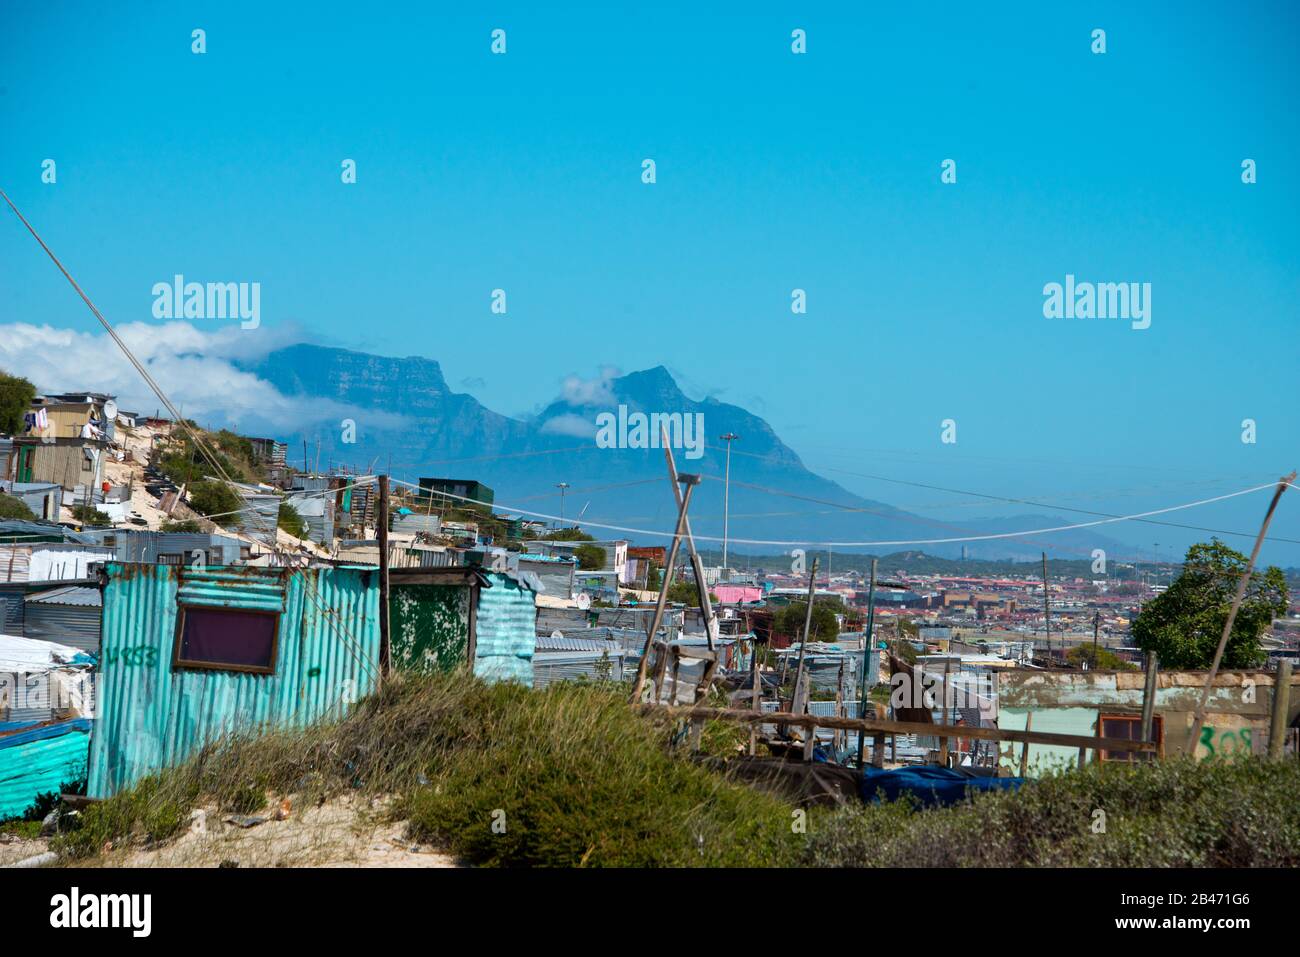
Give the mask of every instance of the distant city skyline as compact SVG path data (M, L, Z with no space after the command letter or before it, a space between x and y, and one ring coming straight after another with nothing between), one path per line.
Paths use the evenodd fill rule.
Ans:
M1270 482L1300 464L1300 425L1293 393L1300 293L1294 41L1300 16L1294 4L1097 6L1087 12L1035 7L818 8L813 16L771 5L717 11L672 3L628 14L585 3L547 11L511 3L484 13L373 10L362 22L351 5L321 3L309 14L239 2L208 10L8 5L0 15L0 182L114 324L157 324L155 287L178 275L202 283L258 284L259 322L201 316L157 334L153 357L202 356L176 372L178 395L229 396L294 421L312 411L232 374L230 362L297 340L439 361L450 386L509 416L534 415L558 394L662 363L693 399L711 395L761 415L812 470L861 495L948 521L1071 507L1127 514ZM10 211L0 209L0 369L48 376L43 388L78 389L78 367L112 345ZM1269 497L1264 492L1180 514L1190 524L1256 531ZM1105 534L1170 555L1197 535L1108 524ZM1089 318L1122 284L1137 284L1145 318ZM1300 542L1300 489L1284 498L1271 534ZM1067 310L1074 281L1098 286L1087 312ZM1268 544L1264 560L1300 565L1300 544ZM1040 508L997 503L918 484L1044 502ZM1048 318L1049 283L1062 286L1061 318ZM734 443L733 477L743 474L745 437ZM491 30L506 30L507 53L491 53ZM807 53L791 52L792 30L806 30ZM193 29L205 30L206 53L192 53ZM1106 30L1106 53L1092 52L1094 29ZM654 160L655 183L643 183L643 160Z

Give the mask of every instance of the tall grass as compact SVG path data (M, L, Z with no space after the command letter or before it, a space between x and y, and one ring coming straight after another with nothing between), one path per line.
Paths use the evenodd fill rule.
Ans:
M468 863L495 865L614 866L764 865L793 863L804 848L803 837L792 830L792 807L774 796L732 782L667 747L674 730L670 721L633 714L620 687L562 683L538 692L512 684L487 685L465 674L434 677L398 676L338 723L223 742L200 753L188 764L148 778L130 790L87 809L80 829L60 838L57 846L69 857L92 855L109 843L160 841L183 830L191 807L204 798L224 809L248 814L264 805L268 793L298 794L300 804L352 790L396 796L389 813L410 821L412 839L443 844Z

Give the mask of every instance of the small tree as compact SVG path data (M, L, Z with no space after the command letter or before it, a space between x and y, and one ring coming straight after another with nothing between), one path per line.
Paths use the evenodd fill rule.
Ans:
M290 502L281 502L279 506L278 519L278 527L290 535L303 540L307 534L307 526L302 516Z
M683 604L692 607L698 607L700 603L698 590L695 581L679 580L672 583L668 590L667 601ZM716 594L709 592L710 601L716 603L718 600Z
M1135 665L1123 659L1108 649L1099 647L1094 650L1093 646L1085 644L1070 649L1066 655L1067 661L1076 668L1081 668L1086 665L1088 669L1115 670L1137 670Z
M604 567L606 559L605 551L598 546L585 544L575 548L574 554L578 561L579 568L583 570L600 570Z
M839 633L838 622L836 615L838 600L814 600L810 641L833 641ZM797 640L801 640L808 607L806 601L791 603L775 614L773 626L777 632Z
M30 409L36 393L34 385L26 379L0 372L0 434L19 434L25 429L24 414Z
M645 585L645 590L650 591L656 591L660 590L662 582L662 576L658 565L650 564L647 573Z
M242 499L229 485L213 480L201 480L190 487L188 494L190 507L200 514L207 516L227 516L228 520L224 524L232 524L229 518L233 518L232 514L242 508Z
M1131 633L1139 649L1156 652L1162 667L1173 669L1203 669L1211 666L1239 580L1249 559L1214 538L1210 543L1196 543L1187 550L1181 574L1166 591L1148 603L1133 624ZM1252 668L1267 659L1259 640L1275 618L1286 613L1289 597L1282 569L1270 565L1264 572L1254 570L1225 647L1222 666L1229 669Z

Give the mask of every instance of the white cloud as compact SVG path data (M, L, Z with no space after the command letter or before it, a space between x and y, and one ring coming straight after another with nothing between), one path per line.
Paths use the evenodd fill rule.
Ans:
M572 436L583 438L592 438L596 435L597 429L594 420L570 413L566 413L549 418L542 424L540 429L542 433Z
M605 406L615 403L615 398L611 385L612 380L621 376L619 370L611 366L602 368L595 378L585 379L575 374L568 375L563 381L561 397L566 404L577 407L594 406Z
M342 418L356 418L374 429L400 428L401 417L313 396L285 396L272 384L238 367L237 362L254 360L301 337L291 329L273 331L265 327L252 332L233 325L210 333L185 322L151 323L136 322L114 327L118 334L176 406L201 425L228 426L250 434L285 435L327 422L336 427ZM0 324L0 369L30 379L40 391L63 392L84 390L117 394L120 408L151 415L162 404L116 344L106 333L97 334L22 323Z

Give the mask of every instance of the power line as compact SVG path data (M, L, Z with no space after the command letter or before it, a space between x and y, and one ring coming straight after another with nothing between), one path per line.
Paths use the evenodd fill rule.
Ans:
M836 541L731 539L742 544L773 546L797 546L806 545L848 548L864 547L941 544L1014 538L1092 527L1137 519L1206 505L1276 487L1276 481L1205 499L1123 516L1117 516L1067 525L1002 533L920 540ZM672 538L674 533L589 521L583 525L631 534ZM494 503L493 508L547 520L558 520L558 516L522 509L508 505ZM445 496L468 502L477 501L466 497L443 492ZM720 542L721 538L713 536L696 536L698 540ZM394 483L419 488L412 483L398 480Z
M113 328L52 251L1 188L0 195L69 282L109 335L174 418L190 436L195 445L224 480L239 495L239 484L232 480L216 456L197 433L181 415L169 398ZM355 643L355 639L347 625L330 614L310 590L303 593L316 605L323 618L336 628L342 628L345 633L344 641L358 663L368 668L372 667ZM276 540L277 523L273 523L270 533L271 548L282 561L285 557Z

